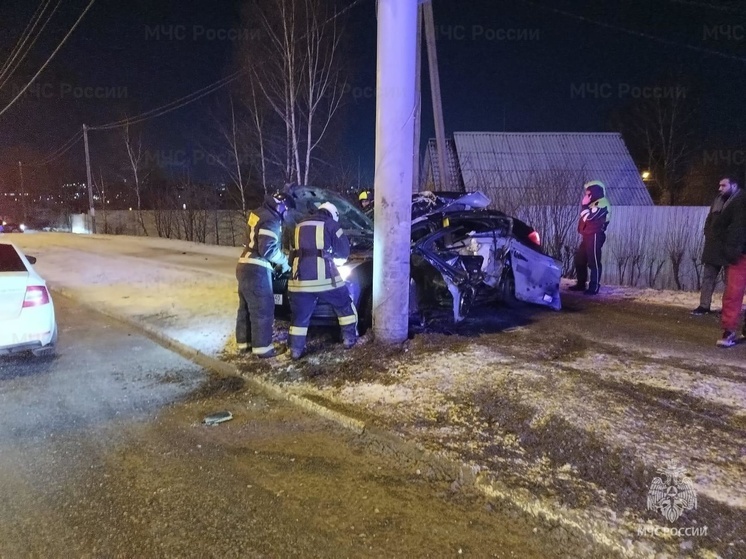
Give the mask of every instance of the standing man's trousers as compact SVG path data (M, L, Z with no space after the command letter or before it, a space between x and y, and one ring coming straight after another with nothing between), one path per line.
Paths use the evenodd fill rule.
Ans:
M582 235L582 241L575 254L575 265L578 285L585 285L588 281L587 291L595 294L599 291L602 268L601 260L603 243L604 245L606 238L605 231L587 235Z
M711 309L711 303L717 280L718 275L722 267L720 266L704 263L702 270L702 277L700 297L700 307L707 309Z

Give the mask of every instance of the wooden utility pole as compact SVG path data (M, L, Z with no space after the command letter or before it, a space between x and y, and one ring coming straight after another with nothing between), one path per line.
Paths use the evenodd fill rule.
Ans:
M438 166L440 177L440 190L451 190L450 170L447 164L447 150L442 107L438 66L432 0L424 0L422 4L427 48L430 81L438 158Z
M385 343L402 343L408 336L411 221L411 200L412 196L414 135L416 42L418 0L378 0L376 117L374 266L373 275L373 331L377 341Z
M88 128L84 123L83 125L84 146L86 162L87 182L89 202L89 212L91 224L91 228L90 233L96 233L96 226L94 202L92 180L88 139Z
M26 224L25 223L27 219L26 205L25 198L25 194L24 181L21 161L18 161L19 172L20 178L20 187L22 210L22 223Z

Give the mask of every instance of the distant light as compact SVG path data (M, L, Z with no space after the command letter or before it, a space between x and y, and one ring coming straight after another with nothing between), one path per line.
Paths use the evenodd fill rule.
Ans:
M646 170L642 172L641 175L643 181L648 180L650 177L650 172Z
M187 206L184 202L183 206L183 210L186 210L187 208Z

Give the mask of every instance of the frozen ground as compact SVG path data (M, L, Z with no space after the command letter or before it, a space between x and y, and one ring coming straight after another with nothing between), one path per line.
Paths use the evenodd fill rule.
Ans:
M319 350L299 366L281 358L270 364L232 357L232 334L236 302L234 268L239 250L163 239L46 233L8 236L30 254L38 256L37 270L57 289L94 306L100 306L155 327L176 340L214 356L234 361L246 374L260 374L294 392L311 395L421 443L427 449L471 463L496 494L524 503L526 509L548 517L563 517L586 530L595 530L616 549L643 556L674 548L679 555L746 557L746 364L744 346L716 353L717 323L711 320L706 336L694 333L679 344L659 341L655 323L668 324L674 334L689 327L681 318L699 302L697 294L604 286L600 300L581 312L545 313L528 324L500 324L488 316L478 336L425 331L401 348L385 350L368 343L346 354L323 339L314 341ZM708 527L708 537L641 536L639 526L669 526L660 515L645 511L648 488L657 471L672 461L684 467L693 476L700 506L679 519L678 527ZM583 320L584 313L600 312L605 303L620 313L599 342ZM657 308L645 322L624 321L639 306ZM651 328L649 348L643 329ZM546 343L535 344L537 335Z

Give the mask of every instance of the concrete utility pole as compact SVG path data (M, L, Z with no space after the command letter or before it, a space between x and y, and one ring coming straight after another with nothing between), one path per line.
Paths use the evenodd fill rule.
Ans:
M87 182L89 202L89 212L91 224L91 233L96 233L96 226L94 202L93 194L92 177L90 163L90 159L88 139L88 127L83 123L83 131L84 143L86 162Z
M375 231L373 287L373 329L376 339L384 343L401 343L407 339L408 333L411 223L411 196L412 192L414 135L416 42L418 0L378 0L376 119L375 186Z
M417 26L416 49L415 76L415 94L416 104L414 130L414 159L412 193L417 193L420 189L420 155L421 133L421 66L422 24L422 3L418 7Z
M450 169L447 164L447 150L441 97L435 35L432 0L424 0L422 5L426 38L430 81L438 158L438 167L440 175L440 189L446 191L451 190Z
M20 179L21 205L22 203L22 222L25 223L27 219L26 205L25 200L24 181L23 177L22 164L20 160L18 163Z

